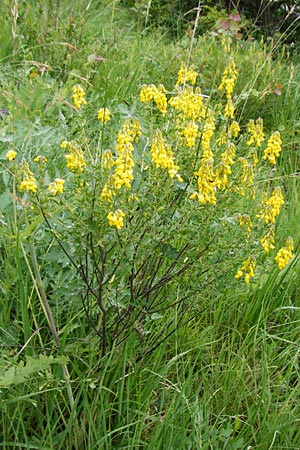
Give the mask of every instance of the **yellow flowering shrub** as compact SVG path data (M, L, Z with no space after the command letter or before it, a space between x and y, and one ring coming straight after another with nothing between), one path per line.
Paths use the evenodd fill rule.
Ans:
M279 217L284 209L285 201L279 176L270 180L270 164L275 165L282 152L282 143L279 131L272 133L265 131L262 117L240 124L235 116L236 104L234 89L238 74L234 60L229 56L222 78L209 96L207 86L197 86L198 73L195 67L182 64L175 83L166 88L161 84L141 85L136 101L127 108L113 105L116 99L102 98L103 104L112 104L111 110L105 107L99 109L99 93L87 103L84 90L77 84L70 93L75 106L65 103L69 110L65 128L56 137L55 148L32 147L30 158L19 161L20 149L6 151L7 165L15 181L14 197L33 219L47 232L51 231L51 240L59 240L59 247L80 279L80 295L95 330L102 328L101 335L103 349L125 338L127 329L140 324L146 327L147 317L183 299L190 298L201 289L201 283L211 284L220 279L237 286L241 282L255 285L266 268L273 266L283 270L293 258L293 240L289 237L283 247L278 248ZM169 296L169 286L174 287ZM170 298L176 290L176 298Z
M283 210L285 202L280 181L276 176L270 179L270 167L275 172L274 164L280 156L282 143L279 132L270 133L265 130L262 118L251 120L246 124L239 124L235 114L234 88L238 73L233 59L229 57L221 81L211 95L203 94L208 88L197 85L198 74L194 66L181 65L175 84L167 89L161 84L141 85L138 102L126 110L114 106L113 100L105 99L112 105L111 109L95 107L91 115L92 101L79 112L69 105L70 125L65 135L60 135L55 149L44 156L41 148L34 149L35 157L18 162L19 149L7 151L8 164L16 180L16 190L22 204L35 207L32 214L40 214L52 238L57 239L64 254L68 256L82 283L81 294L87 308L96 308L98 313L91 315L96 331L102 323L111 341L102 338L104 347L125 336L127 327L162 308L170 300L166 293L171 284L182 298L199 288L199 279L209 283L223 276L235 283L239 280L253 284L264 270L266 258L281 270L293 259L293 242L289 237L284 247L278 248L279 217ZM74 105L77 110L87 103L84 90L77 85L72 91ZM64 241L70 243L68 249L64 247Z

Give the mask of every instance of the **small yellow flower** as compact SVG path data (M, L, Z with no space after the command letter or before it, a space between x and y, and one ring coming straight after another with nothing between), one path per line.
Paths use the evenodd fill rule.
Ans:
M47 158L41 155L39 155L32 160L36 163L38 163L44 164L48 161Z
M118 229L122 228L124 225L124 220L125 214L122 210L118 209L115 212L111 211L107 216L108 222L109 220L109 225Z
M57 178L57 179L54 180L54 182L50 183L48 187L48 191L54 195L54 196L57 194L61 194L63 193L65 180Z
M100 108L98 111L98 116L97 116L100 121L104 124L105 124L110 120L111 114L110 110L109 109L105 107L106 108Z
M275 257L275 260L278 266L279 270L283 270L287 265L293 257L293 253L294 247L293 240L290 236L286 241L286 246L280 249Z
M16 157L17 156L17 152L14 150L9 150L6 154L6 158L10 161L14 160Z

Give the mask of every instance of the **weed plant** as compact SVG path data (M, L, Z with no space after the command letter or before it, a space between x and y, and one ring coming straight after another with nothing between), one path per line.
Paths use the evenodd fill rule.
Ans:
M0 199L1 249L0 337L1 441L2 448L84 449L115 448L215 449L272 448L299 448L298 405L299 289L298 285L299 189L296 103L298 63L291 65L283 50L275 46L206 35L195 42L191 53L190 38L171 44L160 34L140 36L117 1L108 2L105 9L92 2L83 7L62 3L40 5L5 1L2 28L11 37L1 49L1 175L3 180Z

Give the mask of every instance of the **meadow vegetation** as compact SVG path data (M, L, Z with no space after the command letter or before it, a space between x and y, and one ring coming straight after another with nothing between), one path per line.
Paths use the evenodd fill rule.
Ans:
M299 211L299 87L300 67L298 50L282 44L284 39L252 38L251 34L215 26L200 34L201 13L179 39L149 25L147 11L137 19L135 10L119 1L47 2L4 0L0 20L2 37L0 48L0 228L1 232L0 331L0 435L0 448L49 449L269 449L300 448L299 415L299 330L300 324Z

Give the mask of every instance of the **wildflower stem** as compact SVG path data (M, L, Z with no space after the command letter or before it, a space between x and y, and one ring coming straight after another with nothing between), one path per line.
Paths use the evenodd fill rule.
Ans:
M196 32L197 29L200 16L201 6L201 0L199 0L197 8L196 7L197 12L195 21L193 30L191 39L191 43L188 56L187 66L189 66L190 62L193 45Z
M42 307L50 328L57 348L60 348L60 341L55 323L53 316L45 291L39 268L34 242L32 237L30 237L28 242L30 255L32 266L33 271L30 269L30 272L40 300ZM73 393L70 381L70 376L66 362L61 364L62 367L63 377L65 381L66 385L68 399L71 413L75 422L74 431L75 429L74 437L76 441L78 440L79 430L75 407L75 402ZM25 257L26 256L26 252L22 244L21 245L22 251ZM28 220L25 213L25 221L28 226ZM28 262L26 257L26 262L29 268L30 268Z

